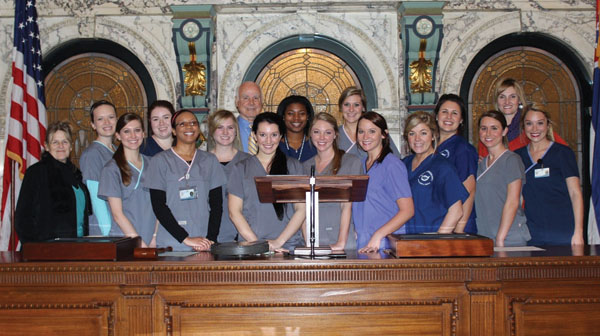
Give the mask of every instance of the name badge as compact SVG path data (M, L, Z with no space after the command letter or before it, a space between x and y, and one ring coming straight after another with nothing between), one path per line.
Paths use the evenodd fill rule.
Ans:
M193 188L181 188L179 191L180 200L188 200L197 199L197 192L195 187L191 187Z
M542 178L549 177L550 175L550 170L547 166L546 168L539 168L534 170L534 177L537 178Z
M182 221L178 221L178 223L180 226L184 226L187 225L187 221L185 220L180 220Z

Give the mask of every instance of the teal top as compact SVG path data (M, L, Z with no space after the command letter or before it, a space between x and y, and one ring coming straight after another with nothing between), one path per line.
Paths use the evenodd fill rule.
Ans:
M77 237L82 237L84 234L84 216L86 201L84 192L80 187L72 186L75 195L76 203Z

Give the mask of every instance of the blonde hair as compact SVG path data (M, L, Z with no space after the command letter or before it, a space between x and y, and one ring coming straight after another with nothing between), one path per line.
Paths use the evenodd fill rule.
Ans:
M553 125L552 121L548 112L544 110L544 105L534 102L525 107L522 114L520 122L521 129L524 130L525 124L525 118L528 112L532 111L542 113L545 117L547 121L547 125L548 125L546 137L549 141L555 141L554 134Z
M521 108L527 105L525 94L523 88L515 79L509 78L505 78L497 83L495 89L495 106L497 110L502 111L498 105L498 98L502 92L504 92L507 88L512 87L515 91L519 99L519 104Z
M422 111L417 111L410 114L406 120L404 129L403 133L403 137L408 143L408 133L414 128L418 125L422 123L426 125L431 130L432 134L432 141L433 149L436 150L439 139L439 129L436 121L434 116L428 112Z
M334 130L335 134L335 139L334 137L332 147L334 150L334 156L332 160L332 172L335 176L339 170L341 166L341 161L342 157L345 153L344 151L339 149L337 143L337 139L339 134L339 130L338 128L336 119L328 113L324 112L319 112L314 118L310 126L311 131L316 122L320 120L326 122L331 125Z
M343 104L346 99L351 96L356 95L360 96L361 102L363 106L363 114L366 110L367 106L367 100L363 90L354 86L353 86L346 88L341 94L338 100L338 105L339 111L341 114Z
M217 128L227 119L232 119L235 127L236 135L233 144L234 148L242 151L241 142L239 136L239 127L238 122L233 112L224 109L220 109L213 113L208 116L208 150L212 149L216 147L216 143L213 135Z

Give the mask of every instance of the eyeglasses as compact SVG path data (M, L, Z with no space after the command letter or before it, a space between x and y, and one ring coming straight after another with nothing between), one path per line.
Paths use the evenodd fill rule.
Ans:
M199 122L197 121L183 121L176 124L177 127L187 127L185 126L195 127L199 125Z

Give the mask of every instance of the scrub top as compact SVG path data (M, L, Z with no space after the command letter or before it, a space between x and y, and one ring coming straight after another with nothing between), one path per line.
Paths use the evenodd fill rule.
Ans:
M145 188L166 191L167 205L180 226L186 230L190 237L206 237L208 229L209 211L208 195L210 190L223 186L226 182L226 177L222 167L214 154L203 151L197 150L190 165L177 155L172 148L156 155L152 158L142 184ZM157 247L172 246L174 251L192 251L191 247L177 241L161 224L157 234Z
M406 222L406 232L411 234L416 233L436 232L439 228L447 213L449 208L459 200L463 202L468 198L468 193L458 176L454 167L450 162L440 155L434 153L427 157L415 170L411 170L413 160L415 155L408 156L403 161L407 168L409 181L413 198L415 213L413 217Z
M238 234L237 230L234 225L229 216L228 207L228 195L227 186L225 185L222 190L223 192L223 213L221 218L221 222L219 234L217 238L217 242L230 242L235 240ZM242 151L238 151L231 161L224 165L223 168L228 180L231 175L232 170L236 163L251 156L251 155L247 153Z
M478 230L478 234L491 238L495 241L507 196L507 185L520 178L524 185L526 181L523 163L518 155L508 150L507 150L495 160L490 167L486 169L489 157L484 158L478 165L475 204L477 211L476 221ZM525 246L527 242L531 238L527 226L527 220L523 212L520 203L515 217L504 243L505 246Z
M156 142L152 136L148 137L147 137L143 143L140 148L140 153L149 157L151 157L163 151L162 147Z
M110 213L99 214L99 208L93 206L99 202L102 202L108 211L108 205L105 201L98 198L97 193L98 183L100 179L101 172L105 164L110 160L114 154L114 149L110 149L98 141L93 141L83 152L80 158L79 162L82 173L83 182L87 185L89 190L93 208L93 214L89 216L89 235L122 236L122 232L116 223L113 222ZM110 222L110 229L107 227L101 229L97 216L105 215Z
M344 151L349 154L352 154L362 159L366 158L369 155L365 151L361 149L357 143L352 141L347 134L345 130L343 125L340 125L339 128L340 131L337 140L338 148ZM391 137L390 138L390 147L393 154L400 158L402 157L399 151Z
M317 152L316 148L313 146L308 137L305 137L305 140L301 146L297 150L293 148L286 145L285 138L283 138L278 147L289 157L297 160L301 162L304 162L309 159L315 156Z
M352 216L357 236L357 250L366 246L374 233L382 226L398 213L399 209L396 201L401 198L413 197L408 182L407 171L405 165L397 156L388 154L381 163L375 162L367 172L369 179L365 201L361 202L354 202L352 206ZM380 245L380 249L387 249L391 247L387 239L383 239ZM406 233L405 226L403 226L393 233ZM366 157L362 161L363 169L366 169Z
M478 155L476 149L463 137L455 134L440 144L437 148L437 152L442 156L446 158L449 162L453 164L460 180L464 183L471 174L475 178L477 173ZM477 229L475 221L476 213L474 206L473 208L464 229L465 233L477 234Z
M566 181L567 177L580 177L574 153L568 146L552 143L541 159L541 163L533 163L527 147L520 148L516 152L521 158L526 168L527 183L523 187L523 195L527 222L532 238L527 244L532 245L570 245L575 226L573 209ZM542 168L549 168L548 174L543 174ZM540 177L535 178L536 170Z
M243 206L242 213L248 224L259 240L272 240L277 238L287 225L294 212L293 204L289 203L285 205L285 213L281 221L278 219L272 203L262 203L259 201L257 189L254 178L258 176L268 176L262 165L256 156L252 156L235 164L230 175L227 187L229 193L243 199ZM292 249L296 246L304 246L300 231L299 229L283 246L283 248ZM289 175L296 175L301 174L301 165L298 160L287 157L287 164ZM240 241L245 239L240 235L238 238Z
M320 246L333 245L338 241L342 209L341 208L341 203L323 202L319 202L319 242ZM351 154L344 154L341 159L341 164L336 176L347 175L360 175L364 174L363 166L359 158ZM345 247L346 251L356 249L356 236L353 223L351 218L347 241ZM303 162L303 175L310 175L311 171L311 166L315 165L315 157ZM332 176L332 162L321 172L315 172L316 176Z
M111 159L102 170L100 180L98 196L108 202L108 197L120 198L122 202L122 207L123 213L135 228L137 232L145 243L149 244L152 239L156 222L156 218L152 209L149 190L143 187L143 182L146 176L150 159L146 156L142 155L142 166L141 171L129 162L129 167L131 175L130 185L126 186L123 184L120 170L115 160ZM117 223L115 226L121 231Z

